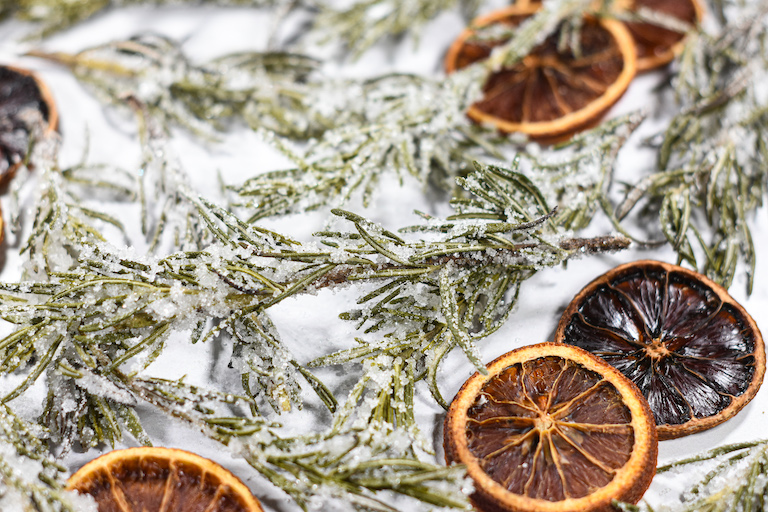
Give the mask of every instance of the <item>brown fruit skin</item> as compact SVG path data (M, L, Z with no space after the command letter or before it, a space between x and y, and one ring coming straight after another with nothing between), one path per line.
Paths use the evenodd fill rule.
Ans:
M735 301L723 287L703 275L689 269L664 262L653 260L639 260L618 266L595 279L587 285L575 296L562 315L555 334L555 343L565 343L565 330L569 323L570 319L576 312L587 296L598 286L608 282L614 277L629 269L640 267L654 266L663 268L667 273L674 272L685 274L692 279L697 280L710 288L722 302L727 303L739 311L754 333L755 339L755 372L752 382L744 393L734 398L731 404L716 415L704 418L695 418L685 423L676 425L663 424L657 426L658 437L661 441L683 437L706 430L725 422L732 417L751 401L759 389L764 379L766 356L762 335L755 321L739 303Z
M609 497L603 500L594 500L590 503L584 503L584 498L579 509L561 508L556 512L615 512L612 502L616 500L628 503L637 503L648 489L656 472L658 453L658 436L650 407L635 384L614 368L590 353L578 347L570 346L589 358L599 361L607 366L606 370L611 373L617 378L624 380L628 386L632 388L639 398L638 402L645 417L650 418L647 432L651 441L649 451L641 461L637 461L635 465L640 471L639 476L635 480L635 485L618 495ZM451 420L458 406L458 398L474 379L480 378L479 373L475 373L462 386L457 393L443 422L443 445L446 463L450 465L454 463L463 463L458 454L459 450L455 442L458 437L450 434ZM479 483L475 481L476 489L470 498L477 510L484 512L544 512L535 508L517 508L506 503L489 494L484 494L477 491ZM508 353L500 356L486 366L490 368L510 354ZM539 347L562 345L553 342L544 342L532 347ZM555 509L547 506L546 511ZM514 351L525 350L528 346Z

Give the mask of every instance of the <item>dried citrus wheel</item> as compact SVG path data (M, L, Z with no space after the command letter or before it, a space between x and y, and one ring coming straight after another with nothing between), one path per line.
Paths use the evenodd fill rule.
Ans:
M89 462L70 477L66 488L93 496L97 503L99 512L144 512L148 511L183 512L262 512L262 507L246 486L234 475L216 463L189 452L176 449L153 447L141 447L112 451Z
M588 18L580 29L579 53L568 49L558 50L558 44L562 38L558 33L553 34L517 64L493 73L483 87L484 97L468 109L468 116L478 122L491 124L504 132L522 132L537 138L554 138L571 133L595 123L603 113L622 96L635 74L635 51L632 37L622 23L605 19L598 21ZM486 40L475 37L479 28L500 25L515 28L538 9L538 5L526 2L511 6L476 19L453 43L445 57L445 68L450 73L489 56L493 48L503 43L504 39Z
M58 114L50 92L45 84L29 71L9 66L0 66L0 185L10 178L25 158L30 145L30 138L36 129L35 123L41 123L40 130L44 135L54 131L58 124Z
M605 362L583 350L564 344L544 343L518 349L501 356L488 365L488 375L475 374L464 384L451 404L444 425L444 446L448 462L462 462L476 485L473 499L480 508L487 511L526 511L549 512L584 511L610 511L613 499L629 502L637 502L651 483L655 470L658 443L652 413L636 386Z
M620 266L599 277L584 288L573 300L563 314L555 336L556 340L589 350L617 368L641 389L655 415L660 439L670 439L705 430L721 423L737 413L754 397L762 382L765 370L765 354L762 336L753 319L722 287L696 272L673 265L654 261L640 261Z

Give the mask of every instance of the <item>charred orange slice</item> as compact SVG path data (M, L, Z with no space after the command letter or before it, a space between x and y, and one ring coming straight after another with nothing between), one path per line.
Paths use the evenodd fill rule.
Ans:
M722 287L694 271L658 261L639 261L620 266L595 279L576 296L564 312L556 332L555 340L584 348L616 367L639 387L654 413L660 439L676 438L713 427L732 417L752 399L761 385L765 371L765 351L762 336L754 320Z
M91 495L97 503L99 512L143 512L152 511L175 512L263 512L260 504L245 485L231 473L216 463L189 452L176 449L153 447L140 447L113 451L91 461L71 476L68 482L68 489Z
M669 63L682 49L687 31L693 28L701 21L704 11L698 0L623 0L618 2L620 8L630 13L644 14L651 18L655 16L659 18L659 23L629 21L625 23L633 38L637 49L637 71L644 71L654 69ZM664 18L678 26L664 25Z
M501 356L488 365L488 375L474 374L461 388L451 405L444 423L444 444L447 462L463 462L475 484L474 503L484 511L528 511L532 512L609 511L613 499L636 503L649 486L655 472L658 444L652 413L636 386L607 363L581 349L564 344L544 343L518 349Z
M51 94L47 86L30 71L10 66L0 66L0 185L8 180L23 162L30 146L31 138L36 131L45 136L58 128L58 114Z
M635 74L636 64L635 50L631 35L622 23L609 19L595 20L588 17L581 28L578 53L569 48L559 49L560 33L553 34L516 65L491 74L483 88L484 97L469 108L468 116L476 122L489 124L506 133L521 132L536 138L548 139L570 134L594 124L624 93ZM503 44L506 40L485 40L476 37L478 31L496 24L514 29L539 8L534 2L523 2L478 18L454 41L445 58L445 69L449 73L488 57L495 46Z

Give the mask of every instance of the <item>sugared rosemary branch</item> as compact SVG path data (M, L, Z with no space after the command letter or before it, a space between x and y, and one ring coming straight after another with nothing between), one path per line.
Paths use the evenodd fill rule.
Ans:
M375 464L354 472L349 459L329 457L327 473L314 477L355 501L369 502L368 492L383 489L412 494L428 502L445 504L429 482L456 477L419 462L400 460L393 451L382 451L388 437L405 435L414 444L418 438L413 409L414 382L427 377L436 398L442 402L435 377L440 360L453 348L460 347L480 371L484 371L474 343L498 329L513 306L521 283L539 269L558 264L575 255L621 249L629 242L624 238L566 239L552 222L553 215L543 195L529 179L513 170L478 165L460 184L472 196L455 198L456 214L444 220L431 219L398 235L350 212L336 211L341 223L352 223L355 229L320 233L317 244L301 244L278 234L245 223L217 205L178 189L179 198L194 206L213 241L203 250L177 252L164 257L131 257L105 243L87 238L76 247L77 260L60 272L49 267L44 283L4 284L0 315L16 329L0 341L0 371L22 374L21 383L2 398L2 402L14 401L45 375L50 390L42 417L54 441L67 449L75 442L85 445L117 442L125 431L142 442L149 442L135 413L137 391L131 387L162 352L171 335L197 343L227 332L233 340L232 366L241 373L244 396L256 416L258 401L267 401L277 412L300 404L299 381L307 382L331 411L337 407L333 394L284 348L267 314L269 308L296 294L363 281L378 285L358 301L364 309L347 314L369 333L382 333L381 341L361 342L362 349L349 349L314 362L311 366L363 359L366 370L360 384L339 410L327 436L312 437L311 442L336 446L346 437L352 449L370 450L388 460L383 475ZM298 479L294 484L261 465L264 447L246 460L296 495L300 505L307 491L293 488L306 480L296 476L306 456L298 441L279 456L281 470ZM409 241L403 236L419 233L425 238Z
M0 0L0 20L11 17L38 25L36 35L41 38L69 28L79 23L110 9L140 4L159 5L175 5L179 4L196 5L212 4L221 5L239 5L259 7L274 5L277 0L82 0L74 1L52 0Z
M471 18L478 8L479 0L357 0L350 5L340 8L325 0L317 3L319 11L313 23L313 28L322 41L337 43L342 42L355 59L384 37L399 37L406 33L410 34L418 41L418 32L426 22L430 21L440 13L459 7L467 18Z
M319 506L379 512L397 510L382 493L395 493L416 499L409 506L418 507L418 503L465 510L470 508L464 488L464 470L460 467L446 468L420 459L409 432L397 429L387 422L375 421L353 403L343 409L355 410L356 422L338 419L332 428L322 433L287 436L282 434L279 425L249 415L242 409L233 415L232 407L249 403L246 398L201 389L181 382L152 378L123 378L122 382L137 398L227 446L266 478L289 495L304 511ZM354 393L350 399L355 401L361 397Z
M675 96L681 107L664 132L648 142L658 149L657 172L644 177L628 189L625 200L617 207L616 215L620 220L632 211L657 216L661 231L677 252L679 260L687 262L726 286L730 285L740 265L744 266L747 276L747 291L752 290L756 256L749 225L755 211L762 205L768 184L766 134L768 130L768 106L759 88L768 74L768 62L763 51L768 33L768 9L760 2L726 6L723 12L725 24L714 36L706 32L692 34L679 61L679 69L673 80Z
M159 35L144 34L124 41L117 41L94 47L75 54L33 52L29 54L60 62L69 67L78 79L89 86L104 103L125 107L127 97L141 103L147 111L165 130L179 126L210 138L234 121L242 122L254 129L262 128L292 138L305 139L319 135L327 128L338 113L332 108L324 110L315 102L318 85L309 78L318 71L319 63L312 58L288 53L266 53L248 52L228 55L203 63L193 63L175 42Z
M57 462L49 451L44 440L47 435L45 429L36 424L27 423L14 413L7 405L3 404L0 408L0 507L4 510L22 510L34 512L80 512L96 510L95 503L88 497L79 496L75 492L65 491L63 477L67 470Z
M383 173L393 171L401 177L411 174L423 185L430 184L443 188L451 188L454 178L467 172L472 158L498 157L505 143L478 131L469 125L464 113L479 83L475 71L457 73L442 81L409 75L391 75L356 84L346 83L351 97L364 99L343 107L345 122L337 124L303 151L292 148L276 139L272 139L276 146L296 164L294 168L261 174L230 188L234 195L232 201L239 214L250 222L272 215L312 210L327 205L336 206L344 204L354 192L362 190L364 203L368 203Z
M78 78L93 87L105 102L121 104L131 97L146 107L146 113L166 128L181 126L210 135L236 120L262 132L264 137L296 164L294 168L262 174L231 187L239 214L251 222L267 216L307 210L326 205L342 205L355 191L362 190L366 199L372 194L382 172L414 175L420 182L451 188L455 177L467 171L472 158L499 158L508 142L471 126L464 113L479 89L485 71L480 67L455 74L443 81L411 75L388 75L365 81L339 80L322 76L315 61L298 55L249 53L225 56L201 65L193 64L172 41L154 36L141 36L130 40L110 43L74 55L31 53L68 64ZM310 142L305 149L294 147L286 138Z
M682 471L690 472L692 468L716 464L694 484L687 488L679 497L679 502L671 504L669 499L664 505L652 509L646 505L636 506L621 504L620 509L636 512L644 511L671 512L713 512L729 510L762 510L768 497L768 489L766 477L768 470L768 440L757 440L718 447L696 456L668 464L657 469L658 474Z

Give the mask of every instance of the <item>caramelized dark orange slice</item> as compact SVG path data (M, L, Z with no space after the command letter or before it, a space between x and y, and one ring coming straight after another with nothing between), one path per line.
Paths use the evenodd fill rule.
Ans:
M26 157L32 137L35 132L45 135L55 130L58 124L58 114L51 95L45 84L29 71L9 66L0 66L0 185L10 178Z
M601 276L588 285L575 297L562 316L555 337L556 341L581 347L604 359L637 384L654 412L660 439L676 438L710 428L727 420L739 411L754 397L762 382L765 371L765 352L762 336L754 320L722 287L696 272L673 265L654 261L640 261L620 266Z

